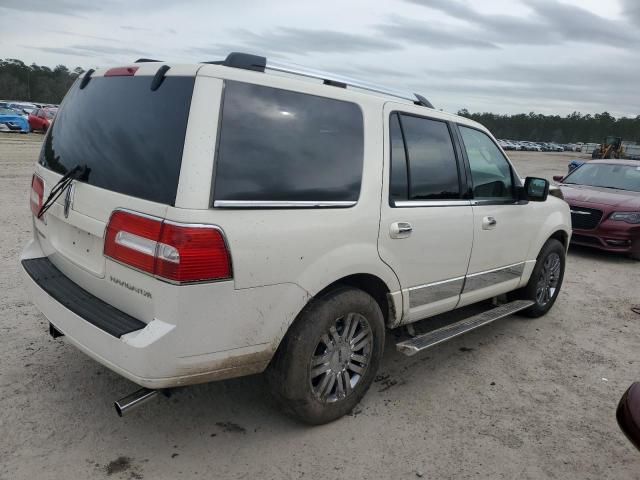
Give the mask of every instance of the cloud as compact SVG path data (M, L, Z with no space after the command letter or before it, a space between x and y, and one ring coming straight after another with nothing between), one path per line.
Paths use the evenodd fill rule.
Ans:
M134 31L149 32L153 31L152 29L144 27L139 27L127 25L123 25L119 27L124 30Z
M640 75L640 65L616 73L615 82L615 94L612 94L611 74L598 64L588 63L568 68L563 65L512 63L491 68L482 68L472 67L447 70L425 70L420 83L414 81L412 87L417 91L422 91L437 102L439 96L454 95L465 102L474 102L481 98L485 103L494 106L491 110L501 111L500 105L519 106L524 111L539 111L542 105L549 109L568 111L589 109L595 111L610 111L628 115L640 111L640 99L637 95L637 79ZM621 55L614 57L611 61L622 63L631 62L632 57ZM447 78L448 82L442 82L441 78Z
M76 0L57 0L53 1L47 0L7 0L0 5L0 10L3 9L21 11L26 11L40 13L50 13L62 15L78 16L80 13L89 12L94 12L103 10L105 6L109 6L113 4L107 1L95 2L91 2Z
M628 19L630 23L634 23L636 27L640 26L640 3L636 0L622 0L623 9L623 13Z
M533 45L551 45L569 42L579 42L620 47L626 47L630 44L639 44L640 35L632 31L622 22L602 17L581 7L561 3L549 0L528 0L524 3L532 10L531 15L524 17L511 15L482 13L457 0L404 0L407 2L440 11L448 16L468 23L477 29L477 36L491 42L504 45L522 44ZM636 0L625 0L631 12L640 16Z
M126 55L130 56L137 55L146 55L146 53L142 51L126 47L117 47L101 45L75 45L67 47L28 47L45 52L82 57L94 57L97 55Z
M214 47L197 47L191 50L196 52L210 54L218 54L242 49L262 54L273 52L297 54L329 53L380 52L401 49L397 43L375 37L331 30L323 30L303 29L288 27L281 27L271 31L262 33L256 33L246 30L237 30L233 36L237 39L237 44L219 44Z
M630 30L628 26L619 21L611 20L601 17L583 8L556 2L534 2L530 1L529 4L538 16L540 16L549 27L558 33L567 41L576 41L621 47L628 47L633 44L639 45L640 37L637 33Z
M479 38L479 35L470 34L453 28L446 30L438 27L434 27L431 23L416 21L401 17L394 16L389 23L378 25L377 29L385 35L393 38L398 41L402 40L410 45L417 44L446 49L461 48L490 49L500 48L493 43Z

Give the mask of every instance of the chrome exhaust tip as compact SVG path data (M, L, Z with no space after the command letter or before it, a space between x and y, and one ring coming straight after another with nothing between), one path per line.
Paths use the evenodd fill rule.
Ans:
M141 389L113 403L117 413L120 417L157 396L159 390L153 390L145 388L141 388Z

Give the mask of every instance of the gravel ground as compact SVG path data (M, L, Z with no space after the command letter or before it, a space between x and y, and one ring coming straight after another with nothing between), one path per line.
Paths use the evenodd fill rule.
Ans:
M409 359L395 352L391 334L376 383L352 415L327 426L310 428L295 423L274 410L260 376L192 387L145 406L121 419L114 414L112 401L133 391L136 386L89 359L72 347L47 335L47 325L25 294L17 263L19 252L31 234L28 195L32 167L43 136L0 134L0 334L0 479L37 479L314 478L415 478L640 479L640 455L620 433L614 417L618 399L631 382L640 379L640 317L629 309L640 302L640 264L629 259L576 248L570 250L564 287L554 308L546 317L534 320L512 316ZM571 154L510 153L522 176L564 174Z

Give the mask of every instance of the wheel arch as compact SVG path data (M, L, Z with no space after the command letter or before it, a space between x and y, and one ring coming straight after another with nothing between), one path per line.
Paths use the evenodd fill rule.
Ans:
M567 248L568 250L569 242L569 235L565 230L559 229L552 233L547 240L551 239L555 239L559 241L564 247L566 252Z
M282 333L273 346L274 358L277 357L277 352L292 326L297 322L307 307L315 300L338 288L345 287L350 287L359 289L372 296L381 309L386 326L397 324L402 314L402 298L400 290L392 294L392 290L387 283L376 274L360 272L346 275L327 284L323 287L319 288L316 293L308 297L295 316L292 321L288 322Z
M333 282L325 287L312 298L317 298L334 289L343 286L348 286L362 290L371 296L379 306L382 312L386 326L395 322L397 313L395 303L391 296L391 291L387 284L382 279L375 275L367 273L358 273L345 276Z

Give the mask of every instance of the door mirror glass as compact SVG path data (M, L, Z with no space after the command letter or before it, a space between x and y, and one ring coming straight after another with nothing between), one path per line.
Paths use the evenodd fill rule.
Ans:
M525 190L527 195L527 199L531 201L545 201L547 198L549 190L549 183L546 179L533 177L527 177L525 181Z

